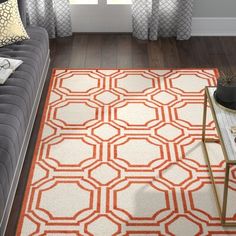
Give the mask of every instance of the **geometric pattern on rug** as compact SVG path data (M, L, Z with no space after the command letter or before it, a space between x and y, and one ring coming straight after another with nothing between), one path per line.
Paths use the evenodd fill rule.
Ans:
M221 227L201 144L202 121L204 94L204 86L215 86L218 75L218 71L213 69L119 70L88 70L56 69L53 74L42 119L17 230L17 235L27 236L32 235L88 235L100 236L123 235L129 236L160 235L236 235L236 229ZM218 143L208 144L218 190L222 192L224 177L224 164L222 151ZM236 207L234 203L236 196L236 170L232 169L229 188L228 220L236 220ZM207 137L217 138L213 119L208 110L207 125Z

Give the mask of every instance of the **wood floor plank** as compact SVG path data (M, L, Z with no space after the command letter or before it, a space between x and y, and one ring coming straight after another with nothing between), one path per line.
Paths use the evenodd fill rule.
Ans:
M55 39L52 41L51 39L51 45L56 44L52 47L55 47L54 55L51 57L54 67L61 68L68 68L70 65L70 61L72 52L73 38L74 37L67 37L65 38L61 38Z
M149 68L148 57L148 53L147 47L148 41L144 41L138 40L134 38L132 38L132 67L135 68Z
M73 38L72 48L70 58L70 67L73 68L85 68L86 56L88 44L88 35L80 34L75 34Z
M158 41L150 41L147 46L148 48L148 55L149 67L152 68L163 68L164 66L164 54L162 46L161 40L156 40Z
M90 34L88 38L88 43L86 56L85 67L88 68L101 68L101 64L102 64L101 60L102 56L102 39L103 35L94 34Z
M180 60L177 48L176 39L172 38L163 38L159 39L161 42L163 54L163 58L164 64L163 66L167 68L179 68L181 67Z
M194 51L192 59L190 60L189 60L192 65L193 63L199 65L196 67L205 68L213 68L216 66L213 66L210 60L209 54L207 48L207 46L205 42L205 38L203 37L193 37L191 40L191 47L190 52Z
M207 37L205 40L206 49L208 53L209 57L210 66L213 67L215 67L219 69L219 71L223 71L227 73L231 73L228 59L222 45L219 37Z
M195 49L194 46L198 46L196 45L200 42L196 39L192 38L190 40L178 41L176 43L176 48L178 53L179 65L180 67L189 68L193 68L201 67L199 63L199 58Z
M116 36L117 38L117 68L132 68L132 37L131 35L123 34L125 35L120 35Z
M102 46L101 55L101 67L104 68L117 68L117 39L116 35L108 34L109 35L104 34L102 38L101 48Z
M235 45L236 45L236 37L222 37L218 40L220 40L222 47L225 53L226 57L228 60L228 64L230 73L236 74L236 46L232 46Z

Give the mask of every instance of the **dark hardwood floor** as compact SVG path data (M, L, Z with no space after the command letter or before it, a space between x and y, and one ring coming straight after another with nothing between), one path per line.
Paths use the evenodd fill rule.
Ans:
M51 64L48 79L45 86L31 138L23 169L15 199L10 218L6 235L9 236L14 236L22 203L25 188L33 154L38 131L52 68L206 68L216 68L227 73L236 73L236 37L194 37L187 41L177 41L173 38L161 39L152 42L148 41L140 41L133 38L128 34L74 34L72 37L60 39L51 40L50 44L51 52Z
M236 37L194 37L187 41L177 41L173 38L164 39L160 39L157 41L141 41L134 39L130 34L76 34L72 37L64 39L56 39L51 42L52 56L52 64L54 67L93 68L170 68L215 67L227 72L235 72L236 68Z

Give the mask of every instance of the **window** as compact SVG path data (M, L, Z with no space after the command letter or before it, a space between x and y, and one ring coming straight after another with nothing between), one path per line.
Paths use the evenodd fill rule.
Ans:
M107 0L107 4L131 4L132 2L132 0Z
M70 4L78 4L87 5L94 4L98 4L98 0L70 0ZM131 4L132 2L132 0L106 0L108 5L109 3L110 5L113 4L113 5L118 4L116 5Z
M131 8L132 0L69 0L71 4L72 28L74 32L101 32L105 33L112 32L132 32L132 10Z
M70 0L70 4L87 4L85 5L90 4L98 4L98 0Z

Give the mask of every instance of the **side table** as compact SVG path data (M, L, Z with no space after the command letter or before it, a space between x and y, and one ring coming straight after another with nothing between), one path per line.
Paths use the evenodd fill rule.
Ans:
M225 109L216 103L214 96L214 92L216 89L216 87L206 87L205 90L204 106L203 119L203 123L202 138L204 154L208 166L213 188L214 193L219 214L221 221L222 226L236 226L236 222L226 222L226 214L227 208L228 192L229 178L230 168L234 165L236 165L236 152L231 143L228 133L227 129L236 124L236 114L232 112ZM211 165L207 148L207 143L215 142L217 140L213 139L206 138L206 130L207 108L207 104L209 104L214 121L216 125L217 135L218 133L220 143L223 151L225 162L225 173L224 186L223 199L222 206L218 195Z

